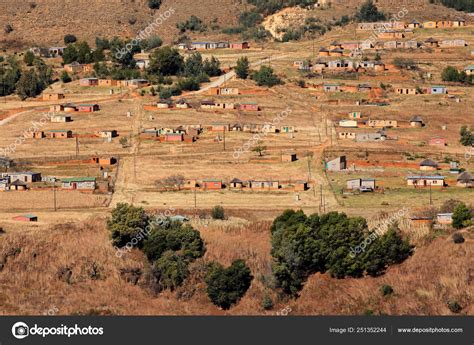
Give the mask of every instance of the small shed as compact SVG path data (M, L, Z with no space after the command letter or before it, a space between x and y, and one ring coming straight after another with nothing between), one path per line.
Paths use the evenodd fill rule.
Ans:
M293 162L297 160L297 154L295 153L286 153L282 154L282 161L285 162Z
M208 179L203 181L203 188L206 190L219 190L223 188L223 184L221 180Z
M410 125L411 127L415 127L420 128L424 126L424 122L422 118L418 115L414 115L410 120Z
M466 171L462 173L457 177L457 186L467 188L474 187L474 175Z
M78 111L81 112L93 112L98 111L100 110L100 106L97 104L80 104L78 107Z
M438 223L444 225L451 225L453 221L453 213L438 213L436 217L437 224Z
M438 163L430 159L426 159L422 161L421 161L419 165L420 170L427 171L433 171L438 169Z
M13 217L13 220L17 221L30 222L36 222L38 221L38 217L32 214L28 214L24 215L21 215Z

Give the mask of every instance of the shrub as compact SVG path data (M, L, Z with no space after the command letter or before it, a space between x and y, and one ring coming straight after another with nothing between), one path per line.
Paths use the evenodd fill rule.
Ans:
M472 133L470 129L469 130L467 126L462 126L460 130L460 143L464 146L473 146L474 144L474 133Z
M207 292L209 297L214 304L225 310L229 309L243 297L250 286L253 279L251 272L243 260L237 260L232 263L230 267L226 268L217 263L214 263L211 268L205 279L207 286Z
M246 57L241 57L237 60L237 64L235 70L235 72L238 78L243 79L247 79L247 78L249 75L249 66L250 66L248 58L245 56Z
M168 250L175 251L179 251L182 256L189 260L193 260L204 255L205 250L204 243L200 236L200 233L189 225L184 225L180 222L167 222L160 224L151 224L151 228L148 237L144 240L142 250L151 262L157 260Z
M176 24L176 27L183 33L187 31L187 30L195 32L203 32L207 30L207 26L205 25L201 19L194 15L191 15L189 19L185 22L181 22Z
M157 9L155 10L159 9L162 3L162 0L148 0L148 5L150 9Z
M72 34L68 34L64 36L64 43L67 45L73 43L75 43L77 40L76 36Z
M355 16L356 19L360 22L375 22L383 20L387 19L386 18L386 17L383 13L378 11L378 9L372 0L367 0L360 8Z
M449 309L452 313L458 313L462 311L462 307L461 306L458 302L454 300L451 300L447 302L447 305Z
M110 232L113 244L120 248L124 246L128 243L133 243L132 239L138 240L140 232L144 231L148 223L148 217L143 208L139 208L125 203L119 203L112 211L111 217L107 221L107 227ZM141 241L134 245L141 246Z
M268 66L261 66L259 71L254 72L252 75L252 79L260 86L264 86L273 87L273 86L282 84L282 82L274 73L272 68Z
M461 229L461 228L465 227L465 222L470 220L472 216L471 211L464 203L461 203L454 208L452 219L453 219L452 226L457 229Z
M393 288L389 285L383 285L381 288L381 292L383 296L387 296L392 294L394 292Z
M457 232L452 235L453 242L456 244L460 244L465 242L465 240L462 234Z
M11 24L6 24L4 28L4 32L7 34L11 33L14 30Z
M272 299L267 295L265 295L262 301L262 306L264 310L269 310L273 309L274 304L273 303Z
M27 66L32 66L35 59L33 52L29 51L27 51L24 56L24 61Z
M220 220L225 220L225 212L223 207L218 205L219 206L215 206L211 211L211 216L213 219Z
M71 78L67 72L65 71L63 71L61 75L61 79L63 83L67 83L71 82L72 79Z
M155 280L155 286L156 290L161 291L165 289L169 289L172 291L181 285L188 275L189 273L188 268L188 264L183 257L172 251L166 251L158 260L154 262L152 269L152 273Z
M183 70L184 66L184 62L183 58L179 53L177 49L166 46L156 50L152 55L151 58L149 69L148 68L149 73L165 76L176 75Z

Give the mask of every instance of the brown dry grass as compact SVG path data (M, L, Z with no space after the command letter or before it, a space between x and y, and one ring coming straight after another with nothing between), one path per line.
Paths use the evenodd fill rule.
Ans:
M192 273L183 287L174 292L165 292L155 297L143 284L143 278L136 286L126 282L120 275L120 268L144 268L147 262L139 252L134 252L119 259L109 242L104 225L104 216L83 223L58 225L44 232L25 227L22 231L8 232L0 237L0 253L2 257L13 249L20 248L22 252L8 258L0 276L0 302L2 314L40 314L50 309L57 309L59 314L177 315L217 315L230 314L247 315L258 314L271 315L288 305L295 315L361 314L370 309L376 313L398 314L446 315L450 313L446 306L447 299L455 299L464 307L462 314L473 314L472 301L472 234L465 232L466 242L457 246L445 235L417 247L415 255L399 266L391 267L384 276L376 278L350 279L339 280L318 274L311 277L297 300L279 299L276 293L268 289L267 279L271 271L269 222L250 222L233 218L228 221L195 221L193 225L199 228L207 249L206 256L190 266ZM227 266L238 257L246 260L255 278L250 289L238 305L227 312L219 311L207 298L203 281L202 264L213 259ZM267 293L277 302L274 311L265 312L261 306L262 297ZM382 297L379 290L384 283L394 287L395 294L387 298ZM58 279L58 272L68 266L72 272L70 283ZM100 279L92 279L90 271L94 263L98 268Z

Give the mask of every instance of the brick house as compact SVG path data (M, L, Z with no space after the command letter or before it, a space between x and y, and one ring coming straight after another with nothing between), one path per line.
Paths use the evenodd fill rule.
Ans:
M52 139L64 139L71 138L73 137L72 132L73 131L67 130L52 130L48 133L48 137Z
M164 141L167 142L182 142L183 140L183 134L181 133L168 133L164 135Z
M327 162L325 165L327 171L341 171L346 169L347 165L346 156L341 156L337 158Z
M43 101L48 101L64 99L65 97L66 96L62 93L43 93L42 97Z
M78 107L78 111L81 112L95 112L100 110L100 106L97 104L79 104Z
M79 82L80 86L98 86L99 84L99 79L97 78L81 78Z
M50 108L50 112L59 112L64 111L64 106L62 105L51 105Z
M278 181L249 181L249 188L253 190L278 190L280 187L280 185Z
M76 178L65 178L61 179L61 185L62 189L73 190L87 190L92 191L96 189L96 178L92 177L78 177Z
M217 131L221 132L225 131L229 131L230 127L230 124L226 123L219 123L215 122L217 123L212 123L211 128L212 131Z
M328 93L331 92L337 92L341 91L340 86L339 84L323 84L323 91Z
M372 178L359 178L355 179L351 179L346 181L346 183L347 189L352 190L356 190L361 188L362 187L372 188L372 190L376 190L376 180Z
M446 138L433 138L429 140L429 145L438 146L446 146L447 144Z
M419 92L417 92L417 88L402 87L400 88L396 88L395 91L397 94L410 95L415 95Z
M202 187L206 190L220 190L223 188L223 184L221 180L217 180L209 179L207 180L203 180Z
M239 106L239 110L244 111L258 111L260 110L259 105L255 102L247 102L245 103L240 103Z
M76 112L77 110L77 106L75 104L67 103L62 105L63 111L68 112Z
M242 41L244 42L231 43L230 46L231 49L241 49L239 50L245 49L249 49L250 47L249 43L246 41Z
M425 171L434 171L438 170L438 164L434 161L430 159L426 159L422 161L421 161L419 165L420 170Z
M116 130L100 130L95 132L95 135L101 138L113 138L118 136L118 134Z
M16 221L31 222L36 222L38 221L38 217L36 215L30 214L25 214L27 215L22 215L13 217L12 219Z
M368 127L377 128L383 128L385 127L390 128L394 128L398 127L398 121L394 120L373 120L369 119L366 124Z
M407 184L408 186L412 186L416 188L419 187L425 187L429 186L438 187L444 187L445 185L445 177L443 176L438 175L435 175L431 176L408 176L407 179Z
M54 123L64 123L73 121L71 116L59 115L54 115L56 116L51 116L51 122Z

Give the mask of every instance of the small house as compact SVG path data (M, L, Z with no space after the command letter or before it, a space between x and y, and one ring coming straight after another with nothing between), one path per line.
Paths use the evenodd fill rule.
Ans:
M30 222L36 222L38 221L38 217L32 214L25 214L27 215L22 215L13 217L13 220L17 221Z
M347 165L346 156L341 156L337 158L327 162L326 165L326 170L329 171L340 171L345 170Z
M226 123L221 123L215 122L217 123L212 123L211 128L212 131L218 131L220 132L229 131L230 127L230 124Z
M208 180L204 180L202 185L203 189L208 190L220 190L223 188L223 184L221 180L220 180L206 179Z
M67 112L73 112L77 111L77 106L75 104L67 103L62 105L64 111Z
M407 184L408 186L412 186L416 188L419 187L425 187L429 186L438 187L444 187L445 185L445 176L434 175L432 176L408 176L407 179Z
M420 128L424 126L424 122L422 118L418 115L416 115L412 117L409 122L410 122L410 126L413 127Z
M62 105L51 105L50 108L50 112L59 112L64 111L64 106Z
M349 112L348 115L349 119L361 119L362 117L362 113L360 112L352 111L354 112Z
M168 133L164 135L164 141L167 142L182 142L183 140L183 134L181 133Z
M433 218L429 216L411 216L410 219L415 227L431 227L433 222Z
M52 130L48 133L48 137L52 139L65 139L72 138L73 136L72 131L68 130Z
M329 50L325 47L321 47L319 50L319 56L322 57L326 57L330 55Z
M422 161L421 161L419 165L419 169L423 171L434 171L438 170L438 163L430 159L426 159Z
M341 139L348 139L352 140L356 138L356 133L354 132L339 132L338 134L338 138Z
M358 122L355 120L350 120L344 119L339 121L339 126L345 128L357 128L358 126Z
M370 188L373 190L377 189L376 188L376 180L372 178L359 178L355 179L351 179L346 182L347 185L347 189L352 190L356 190L361 188L362 187Z
M282 154L282 161L285 162L293 162L297 160L297 154L295 153L284 153L286 154Z
M415 95L419 92L417 92L417 88L403 87L399 87L401 88L396 88L395 91L397 94L408 95Z
M278 181L249 181L249 188L253 190L278 190L280 187L280 185Z
M421 22L420 22L415 19L414 19L408 24L408 28L414 29L419 28L422 26Z
M46 136L44 131L34 131L32 132L28 132L27 135L28 138L37 139L42 139L46 137Z
M80 86L98 86L99 84L99 79L97 78L81 78L79 82Z
M233 178L229 183L229 188L234 189L241 189L245 186L243 181L237 178Z
M429 140L429 145L436 146L446 146L447 144L446 138L442 138L438 137L439 138L433 138Z
M78 111L81 112L95 112L100 110L100 106L97 104L79 104L78 107Z
M465 26L466 22L465 20L461 18L458 18L452 21L452 27L461 27Z
M161 100L157 102L157 108L162 109L167 109L172 107L172 101L170 100Z
M440 47L446 48L453 47L464 47L468 45L464 39L448 39L446 40L442 40L440 43Z
M295 132L295 128L294 126L286 125L284 126L282 126L280 131L283 133L293 133Z
M248 102L246 103L240 103L239 106L239 110L244 111L259 111L260 109L257 103L255 102Z
M432 29L436 28L437 27L437 23L434 21L427 21L423 22L423 28Z
M439 40L438 40L434 38L430 37L424 41L424 44L426 47L435 48L439 47Z
M41 182L42 178L42 177L41 173L33 172L12 172L7 174L7 176L9 176L11 181L19 180L19 181L27 183Z
M428 94L447 94L448 92L447 88L444 86L432 86L428 88L427 91Z
M118 81L117 80L109 79L99 79L98 82L98 86L103 87L113 87L118 85Z
M466 75L471 76L469 75L474 75L474 65L470 65L468 66L465 68L464 69L464 73L465 71Z
M323 91L328 93L331 92L337 92L341 91L340 88L339 84L324 84L323 87Z
M66 96L62 93L43 93L42 97L43 101L50 101L64 99L65 97Z
M61 179L61 186L63 189L72 190L88 190L92 191L96 189L96 178L94 177L78 177L76 178L65 178Z
M436 216L436 220L438 224L445 225L451 225L453 221L453 213L438 213Z
M388 138L384 131L377 131L379 132L371 133L356 133L355 141L358 142L371 142L384 141Z
M249 49L250 47L249 43L246 41L242 41L244 42L231 43L230 46L231 49L238 49L240 50L245 49Z
M301 181L296 181L294 184L294 190L297 191L305 191L309 189L308 182L299 180Z
M367 124L368 127L377 128L394 128L398 127L398 121L394 120L373 120L369 119L366 124Z
M176 102L176 108L183 109L187 109L191 107L189 103L184 99L181 99Z
M18 180L15 180L8 185L8 190L13 191L23 191L28 189L28 187L26 183L22 181Z
M55 116L51 116L51 122L54 123L64 123L73 121L71 116L61 115L53 115Z
M457 177L457 186L461 187L466 188L474 187L474 175L466 171L462 173Z
M118 136L117 131L115 130L98 130L100 131L96 131L95 134L97 137L104 138L113 138Z

